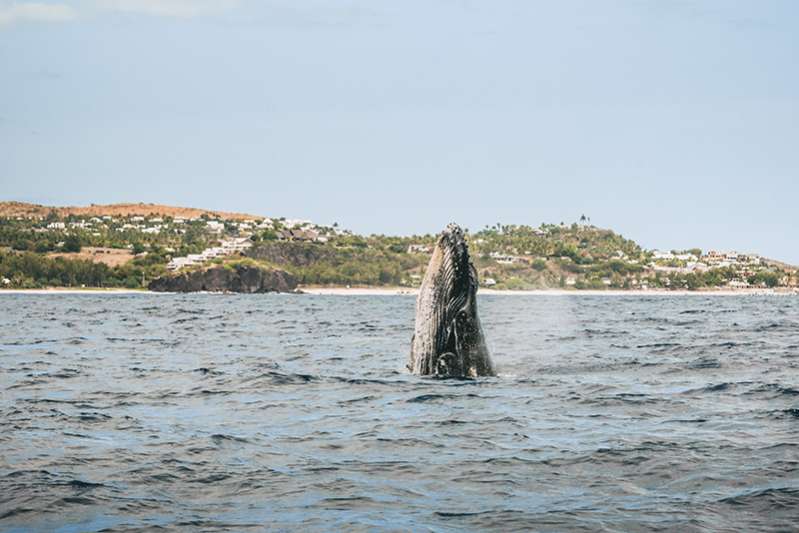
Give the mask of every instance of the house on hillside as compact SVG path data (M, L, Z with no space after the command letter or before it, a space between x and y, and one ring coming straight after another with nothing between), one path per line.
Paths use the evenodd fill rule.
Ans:
M209 220L206 224L206 228L211 232L216 233L221 233L224 229L224 223L217 221L213 220Z
M177 257L179 258L174 258L168 263L166 268L171 271L179 270L181 268L195 264L187 257Z
M291 229L290 232L292 240L299 241L308 242L312 242L316 241L319 237L319 233L317 231L310 229Z
M761 265L763 262L762 258L756 254L738 254L738 261L740 264L753 265Z
M654 250L652 254L653 259L658 260L670 260L675 259L675 255L669 252L663 252L658 250Z
M430 246L422 244L410 244L407 249L407 253L411 254L412 253L424 253L426 254L431 252Z
M725 253L714 250L711 250L706 253L705 260L708 264L715 264L721 262L725 260Z
M242 252L251 247L252 245L252 241L245 237L240 237L226 240L221 243L221 249L225 253L229 254L231 253Z
M509 264L520 263L524 262L524 258L517 256L507 254L503 254L499 252L493 252L488 255L499 264Z

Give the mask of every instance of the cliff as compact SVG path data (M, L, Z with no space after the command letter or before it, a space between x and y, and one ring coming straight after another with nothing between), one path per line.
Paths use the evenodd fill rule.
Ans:
M247 265L238 265L233 267L220 266L158 278L152 281L148 286L149 290L160 292L196 292L200 291L219 292L252 293L279 292L291 292L297 288L297 280L293 275L278 269L271 269Z

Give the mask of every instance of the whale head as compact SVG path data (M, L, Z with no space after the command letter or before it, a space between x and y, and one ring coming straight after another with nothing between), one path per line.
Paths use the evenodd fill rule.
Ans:
M472 377L495 374L477 313L476 295L478 287L477 273L471 261L463 230L457 224L449 224L440 235L434 249L417 298L415 326L408 368L415 374L448 377Z

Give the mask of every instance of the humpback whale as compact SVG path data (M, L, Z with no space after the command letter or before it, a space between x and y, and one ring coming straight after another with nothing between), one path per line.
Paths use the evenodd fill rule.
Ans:
M477 311L476 293L478 288L477 272L472 264L463 232L457 224L449 224L439 237L426 271L416 302L415 326L408 367L414 374L461 378L494 375L495 371L487 347Z

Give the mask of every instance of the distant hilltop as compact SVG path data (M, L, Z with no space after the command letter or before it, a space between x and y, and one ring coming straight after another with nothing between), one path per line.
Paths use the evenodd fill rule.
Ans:
M0 207L0 288L76 287L148 287L153 280L163 280L152 287L205 286L207 290L236 290L241 284L231 272L246 272L248 290L270 290L255 280L254 273L283 271L302 285L419 287L436 241L437 235L359 235L334 225L320 225L308 220L280 218L142 203L132 203L78 207L51 207L19 202L1 202ZM593 226L585 215L572 224L512 225L498 224L467 232L470 251L482 286L510 290L543 289L627 289L634 290L667 289L711 290L718 289L767 289L799 291L799 269L755 254L693 248L667 251L649 250L609 229ZM230 287L222 289L213 281L228 280Z
M265 217L241 213L227 212L185 207L179 207L148 203L122 203L101 205L96 203L88 206L68 206L64 207L46 206L37 204L13 201L0 202L0 217L46 218L54 213L57 217L62 218L68 216L115 216L119 217L140 216L160 216L188 218L196 218L205 215L212 218L219 218L229 220L261 219Z

